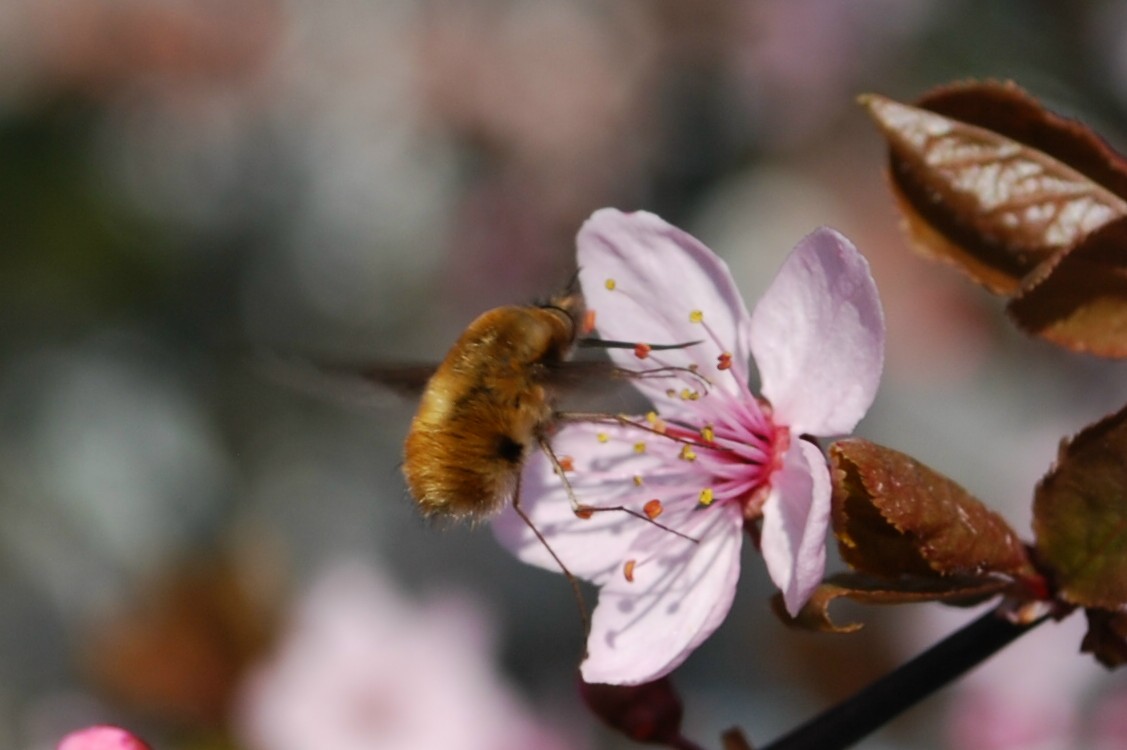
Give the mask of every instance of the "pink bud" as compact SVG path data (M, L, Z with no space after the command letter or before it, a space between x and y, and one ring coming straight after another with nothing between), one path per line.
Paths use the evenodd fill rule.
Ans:
M609 726L637 742L649 744L674 744L681 740L680 728L683 711L681 700L668 677L651 682L634 686L623 686L604 684L593 684L580 681L580 692L588 707Z
M150 746L126 730L111 726L103 725L98 725L70 733L62 739L56 750L151 750Z

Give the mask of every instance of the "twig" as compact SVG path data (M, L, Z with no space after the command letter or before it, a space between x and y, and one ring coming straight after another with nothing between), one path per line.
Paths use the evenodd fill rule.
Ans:
M886 723L927 696L985 660L1017 638L1048 619L1047 615L1026 624L1016 624L991 611L848 699L787 734L761 750L835 750L848 747Z

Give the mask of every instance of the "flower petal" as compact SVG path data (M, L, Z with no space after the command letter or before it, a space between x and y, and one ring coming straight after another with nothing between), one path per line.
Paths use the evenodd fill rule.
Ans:
M701 343L680 349L653 352L648 359L656 366L697 366L705 377L731 393L740 393L747 384L749 351L747 344L750 317L725 263L692 236L648 212L622 213L611 208L596 211L580 230L577 241L580 279L588 307L596 312L596 324L602 338L651 344ZM662 403L670 386L667 378L634 381L641 390L656 403ZM610 356L622 367L636 371L645 367L630 350L610 350ZM729 354L731 369L717 369L720 355Z
M593 612L587 657L580 668L584 682L630 685L651 681L671 672L718 627L730 609L738 580L743 521L738 505L732 504L696 512L690 503L670 519L671 528L686 529L700 542L694 543L652 526L642 533L626 559L637 560L629 581L620 564L618 574L608 578L600 589L598 605Z
M822 454L818 448L805 440L794 440L786 453L782 468L772 477L772 488L763 508L763 523L761 539L761 551L770 576L783 594L787 612L795 616L824 575L826 551L826 534L829 522L831 490L829 472Z
M848 239L836 231L822 227L801 240L784 263L774 281L756 306L751 319L751 346L761 379L763 393L773 406L777 422L791 426L793 434L835 435L850 432L871 405L880 380L884 351L884 319L879 297L866 260Z
M627 506L640 512L664 482L677 481L681 466L674 460L676 444L664 439L642 440L646 433L615 425L582 424L568 425L552 438L552 447L557 456L569 458L574 470L567 474L578 502L595 507ZM646 522L621 512L597 512L585 519L575 515L563 484L545 455L538 451L527 460L521 481L521 506L555 552L574 575L597 583L620 569L627 551L641 531L647 527ZM508 504L492 523L498 541L524 562L558 572L559 565L529 527ZM651 448L642 454L633 449L638 442L644 442ZM646 484L640 487L633 478L646 476Z

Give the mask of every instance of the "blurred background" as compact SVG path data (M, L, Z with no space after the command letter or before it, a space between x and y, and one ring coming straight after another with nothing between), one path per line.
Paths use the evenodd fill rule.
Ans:
M883 178L884 150L854 98L869 90L909 101L937 84L965 78L1013 78L1057 111L1084 119L1121 148L1127 144L1127 2L991 3L949 0L613 0L66 0L4 0L0 11L0 747L45 750L76 725L110 721L133 727L160 749L630 748L586 713L574 689L583 636L563 577L520 565L482 528L432 529L416 516L397 469L414 404L360 388L305 388L256 367L250 353L268 351L348 362L436 361L477 312L556 291L574 272L574 233L596 207L647 208L695 233L727 259L751 305L797 239L823 223L845 231L870 259L887 310L889 355L880 395L859 433L912 454L967 486L1028 535L1030 494L1061 439L1127 401L1124 365L1064 354L1012 331L997 299L909 253ZM933 606L841 610L869 624L853 637L788 633L765 606L771 591L759 556L749 548L732 616L676 675L686 701L686 734L709 747L734 723L762 744L901 662L974 615ZM1076 619L1034 633L990 665L863 742L862 748L1107 748L1127 746L1127 682L1076 653L1083 625Z

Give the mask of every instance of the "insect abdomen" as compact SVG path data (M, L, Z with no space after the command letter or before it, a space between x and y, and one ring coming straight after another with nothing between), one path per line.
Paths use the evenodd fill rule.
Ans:
M417 425L411 432L405 444L404 474L410 491L424 515L448 517L455 520L484 518L498 512L514 491L526 449L524 444L506 434L460 433L445 428L435 429L426 425Z

